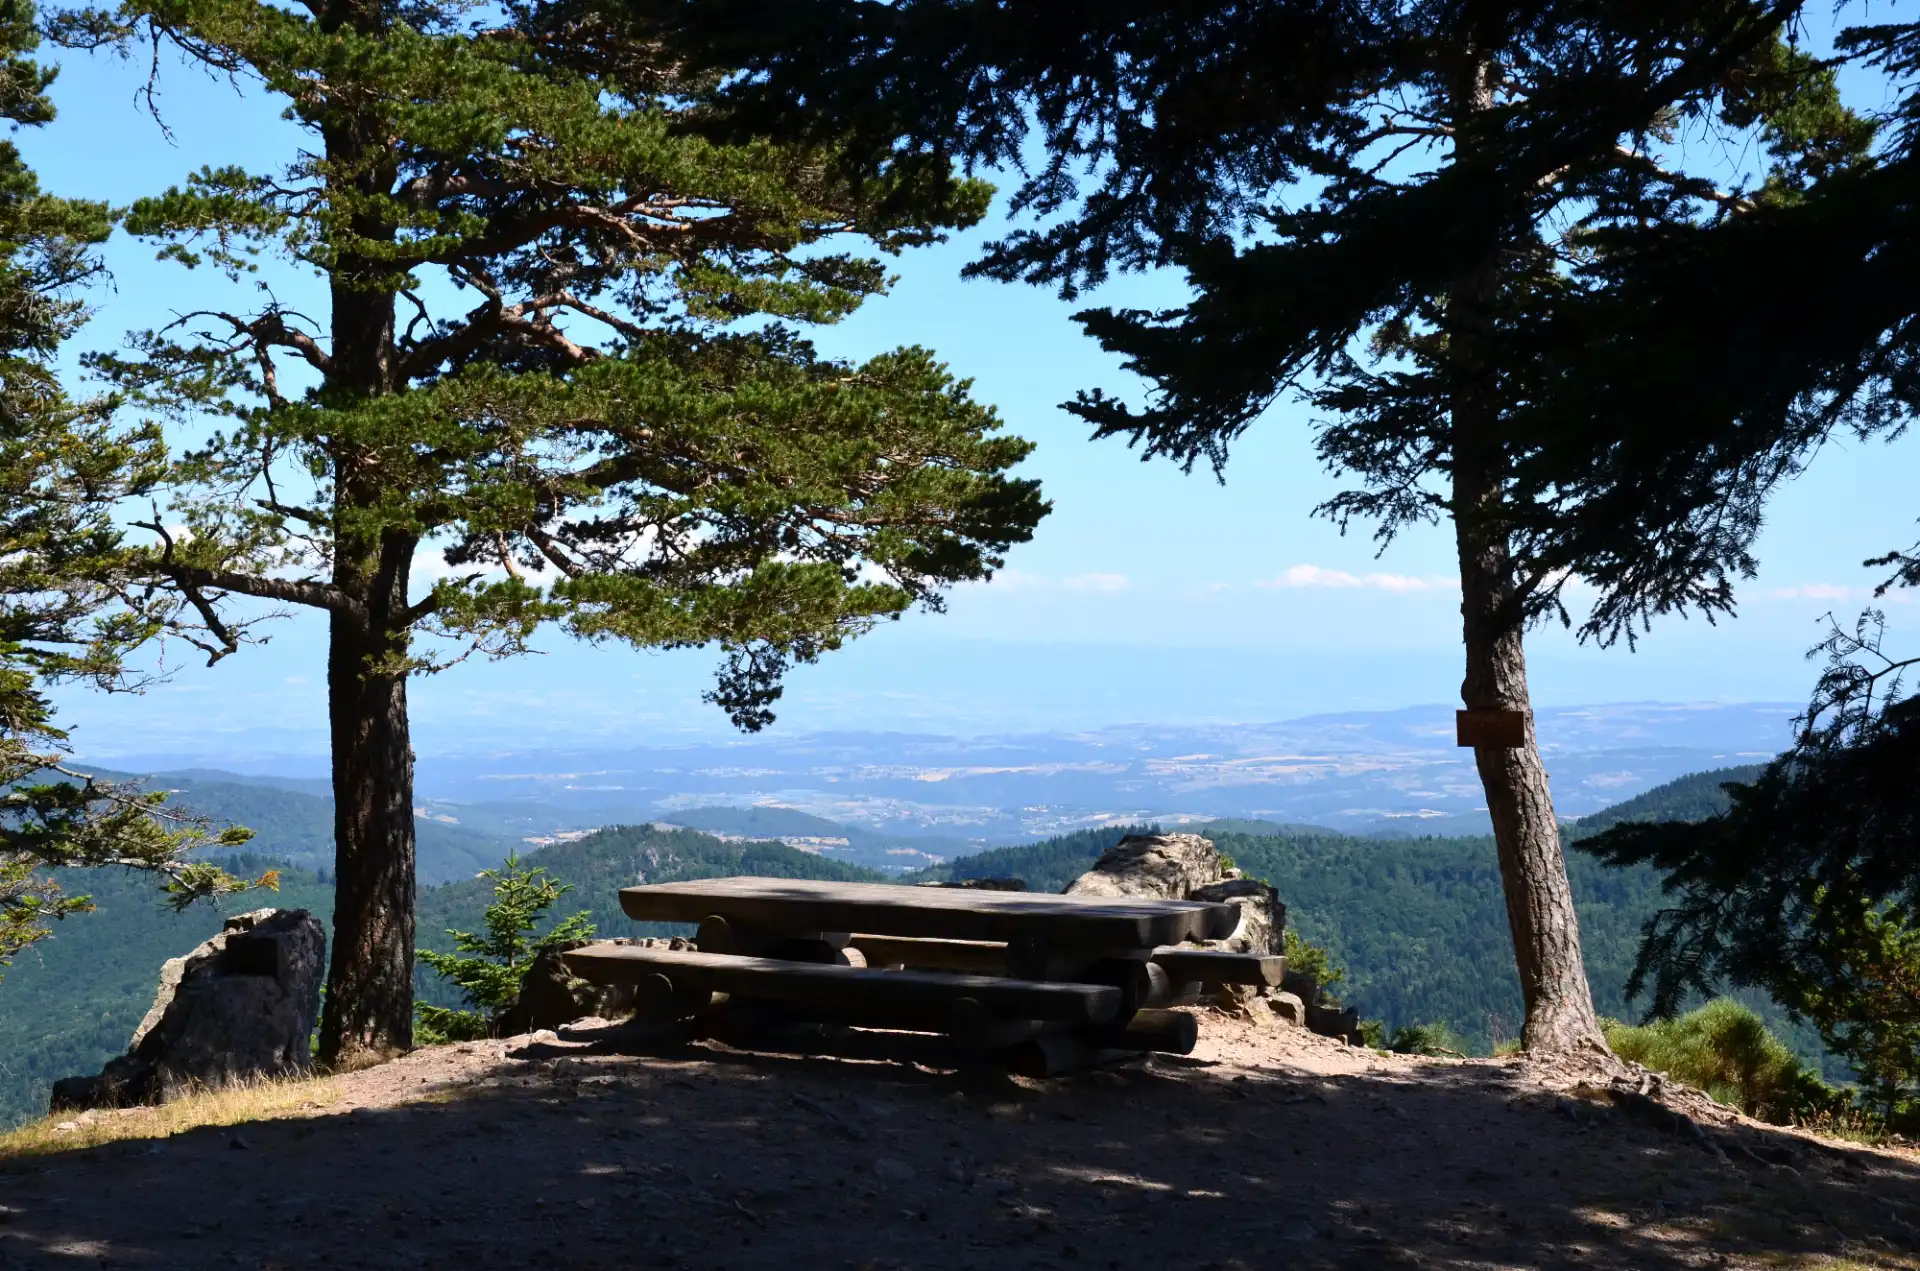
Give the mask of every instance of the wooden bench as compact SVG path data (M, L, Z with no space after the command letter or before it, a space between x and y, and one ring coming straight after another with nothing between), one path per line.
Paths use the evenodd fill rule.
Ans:
M832 1010L837 1016L851 1014L887 1020L911 1020L944 1032L957 1002L970 999L995 1017L1098 1026L1115 1020L1123 995L1118 987L1097 984L1032 982L995 977L865 969L846 966L601 943L564 953L563 960L572 974L595 983L649 985L656 976L671 982L675 998L720 992L754 1001Z
M638 921L697 923L716 915L737 928L789 933L868 933L872 935L1011 943L1039 938L1051 947L1102 950L1144 950L1194 939L1219 939L1231 934L1240 919L1236 907L1220 903L1102 898L1090 900L1066 896L895 885L742 877L626 888L619 892L624 913Z
M944 1034L965 1054L995 1057L1017 1071L1050 1076L1119 1052L1191 1052L1198 1032L1192 1015L1161 1008L1206 984L1277 982L1281 960L1192 949L1184 942L1223 938L1238 926L1239 910L1225 903L1060 895L746 877L632 887L620 891L622 910L634 920L698 924L697 952L602 942L562 955L570 973L592 982L635 985L639 1015L658 1022L683 1021L692 1035L749 1038L819 1036L820 1024Z
M1284 980L1285 958L1277 955L1260 955L1228 951L1175 947L1161 947L1153 951L1150 961L1164 969L1172 981L1198 983L1209 988L1224 985L1278 987Z

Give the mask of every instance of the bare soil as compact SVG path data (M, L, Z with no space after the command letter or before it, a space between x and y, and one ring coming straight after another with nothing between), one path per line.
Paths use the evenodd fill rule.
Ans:
M280 1118L0 1162L0 1268L665 1268L692 1271L931 1271L937 1267L1258 1271L1299 1268L1920 1268L1920 1158L1756 1125L1696 1099L1685 1121L1648 1099L1615 1100L1516 1061L1448 1061L1379 1056L1295 1031L1208 1015L1197 1054L1042 1083L952 1069L933 1047L880 1036L835 1058L663 1043L613 1026L419 1051L399 1062L329 1081L339 1098Z

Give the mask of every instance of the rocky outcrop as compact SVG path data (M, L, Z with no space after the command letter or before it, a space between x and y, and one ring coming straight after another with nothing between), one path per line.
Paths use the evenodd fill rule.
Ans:
M560 954L589 945L638 945L642 948L693 948L693 942L681 935L640 939L621 937L607 941L579 941L541 951L520 982L520 996L493 1021L493 1032L500 1037L519 1037L524 1033L555 1031L579 1019L625 1019L634 1014L634 987L630 985L597 985L568 972Z
M1177 834L1129 835L1107 851L1095 863L1094 867L1067 885L1066 894L1096 896L1129 896L1184 900L1196 889L1224 881L1223 860L1211 841L1195 834Z
M109 1062L99 1075L64 1078L53 1085L52 1110L157 1104L193 1091L255 1080L301 1075L311 1070L310 1041L316 1024L325 969L325 934L321 923L305 910L265 909L228 918L221 932L183 957L164 963L156 1001L134 1034L127 1053Z
M1207 947L1242 953L1279 954L1284 951L1285 906L1280 903L1276 889L1259 880L1233 876L1221 882L1195 888L1187 894L1189 899L1234 904L1240 911L1240 920L1234 931L1225 939L1204 942Z
M1226 862L1209 839L1193 834L1129 835L1066 888L1066 894L1199 900L1232 904L1241 911L1236 929L1224 939L1196 943L1196 947L1265 955L1283 953L1286 910L1273 886L1245 877ZM1357 1012L1323 998L1313 977L1289 971L1280 990L1221 985L1207 999L1213 1006L1260 1021L1290 1024L1358 1044L1361 1040Z
M501 1036L515 1036L560 1028L586 1018L614 1021L628 1018L635 1012L635 989L629 985L598 985L571 975L562 963L561 954L589 943L600 943L685 950L693 948L692 942L682 937L577 941L539 953L524 979L518 999L495 1019L494 1031Z

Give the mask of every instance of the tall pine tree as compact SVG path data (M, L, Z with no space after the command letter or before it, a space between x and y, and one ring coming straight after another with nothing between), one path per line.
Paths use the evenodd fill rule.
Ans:
M111 401L75 402L62 391L50 361L85 314L77 292L100 268L92 250L111 230L108 209L100 203L60 198L42 191L13 141L0 141L0 969L24 947L53 933L50 922L89 908L87 896L63 892L56 870L112 865L155 873L175 904L241 889L240 881L189 853L215 840L238 843L245 832L220 834L164 808L164 797L66 769L67 745L42 686L50 679L123 687L121 656L156 630L166 611L134 593L112 511L116 501L150 487L164 471L159 439L150 429L115 430ZM54 117L48 92L55 74L30 56L40 42L27 0L0 0L0 116L16 126L43 126Z
M327 308L308 316L241 285L230 308L192 315L98 366L155 410L224 417L222 431L179 466L173 512L153 519L149 570L184 595L216 660L246 641L244 596L326 613L337 862L335 933L319 1050L335 1066L372 1062L411 1045L415 868L408 680L462 656L518 653L541 624L643 647L721 646L726 656L712 698L748 729L768 723L784 670L918 604L936 608L944 585L986 576L1046 511L1035 484L1006 474L1028 452L924 350L902 349L854 366L820 358L790 324L834 321L887 285L881 263L835 244L857 237L890 253L979 218L988 190L923 164L871 179L846 177L830 143L703 142L674 125L703 111L714 84L591 14L562 15L541 4L386 3L381 0L134 0L113 12L70 12L57 28L72 45L153 41L250 86L241 108L285 111L307 140L279 172L213 166L130 208L126 226L184 265L225 270L238 284L269 255L319 278ZM441 550L453 576L415 584L416 560Z
M1787 40L1799 3L1740 0L1634 3L1593 0L1257 0L1253 3L1072 5L1039 0L627 0L625 12L710 66L730 69L734 127L799 137L854 132L866 172L951 154L1027 172L1012 207L1037 222L993 246L972 273L1057 286L1068 297L1118 271L1172 268L1183 273L1193 299L1169 311L1088 309L1077 318L1152 389L1141 408L1094 389L1069 406L1095 429L1186 465L1225 466L1231 443L1281 399L1298 392L1317 409L1321 458L1363 483L1320 509L1341 521L1374 519L1383 542L1413 523L1451 520L1461 578L1466 708L1522 712L1524 744L1475 750L1496 837L1527 1020L1523 1040L1532 1051L1601 1050L1550 792L1532 723L1523 640L1530 623L1566 613L1567 586L1584 577L1602 589L1584 633L1607 641L1670 609L1727 610L1757 519L1717 518L1715 488L1616 499L1611 518L1585 516L1580 485L1609 437L1521 430L1515 413L1557 383L1551 348L1526 334L1576 283L1574 276L1608 227L1703 223L1741 215L1862 152L1873 131L1839 106L1832 76ZM1674 157L1723 151L1673 144L1707 128L1759 139L1769 170L1759 190L1726 189L1729 172L1685 170Z

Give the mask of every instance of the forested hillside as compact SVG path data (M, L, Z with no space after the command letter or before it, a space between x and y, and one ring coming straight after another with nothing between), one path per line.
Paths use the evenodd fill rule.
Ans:
M1365 838L1300 826L1237 820L1196 826L1251 874L1271 880L1289 908L1289 922L1348 968L1348 999L1391 1026L1442 1019L1477 1047L1511 1037L1519 1030L1519 999L1492 841L1484 838ZM67 882L96 896L99 912L75 919L13 967L0 987L0 1126L42 1109L48 1083L56 1076L91 1070L123 1047L151 1000L160 965L216 931L222 915L203 906L177 916L160 908L149 885L103 870ZM632 923L618 909L617 890L630 884L745 874L877 882L879 873L770 842L725 842L693 830L620 825L528 854L573 890L548 918L585 909L605 935L659 934L664 929ZM1657 879L1649 870L1612 870L1575 851L1568 858L1597 1005L1605 1014L1633 1017L1623 989L1643 921L1661 902ZM1058 891L1124 834L1153 826L1114 826L966 856L911 879L1021 876L1036 890ZM178 782L207 811L261 828L256 844L299 859L319 859L309 820L327 801L264 786ZM1730 769L1683 778L1571 825L1570 837L1632 817L1700 817L1726 805L1720 783L1745 778L1751 770ZM491 887L467 869L459 880L420 890L418 931L421 948L448 950L447 929L477 927ZM276 903L331 915L331 892L321 875L297 868L284 873L281 893L238 897L226 911ZM445 986L426 975L418 981L423 998L451 1005ZM1782 1029L1804 1054L1820 1053L1810 1034ZM256 874L264 865L262 850L241 862Z
M153 999L161 965L214 934L227 914L271 905L310 909L330 923L333 889L311 870L284 868L279 892L250 892L227 900L221 910L201 905L177 915L159 905L152 882L107 869L61 879L70 890L92 894L98 910L66 921L52 938L22 955L0 983L0 1128L44 1112L49 1083L58 1077L97 1070L106 1059L122 1051ZM617 889L634 883L749 874L856 881L880 879L880 874L771 843L723 843L703 833L616 826L574 842L548 847L534 858L574 890L549 918L586 908L606 935L645 934L651 929L627 920L618 908ZM470 877L444 886L423 888L419 900L419 944L425 949L448 949L447 928L476 928L490 895L490 883ZM437 980L422 976L423 995L441 1003L451 1000ZM255 876L272 863L254 854L237 860L237 867Z
M1326 946L1349 973L1341 993L1370 1016L1393 1026L1442 1020L1477 1049L1517 1037L1522 1016L1494 844L1490 837L1362 838L1307 827L1236 820L1195 826L1249 874L1272 882L1288 909L1288 923L1310 941ZM1574 851L1567 861L1580 919L1588 972L1598 1010L1615 1018L1637 1019L1637 1008L1623 995L1643 923L1661 904L1660 880L1651 869L1616 870ZM1111 827L968 856L924 876L942 878L1021 877L1035 890L1058 891L1124 834L1148 827ZM1728 806L1722 783L1750 779L1758 768L1734 768L1689 775L1568 826L1569 839L1632 819L1699 819ZM1786 1021L1769 1002L1751 1002L1809 1060L1824 1057L1816 1036Z
M332 799L324 794L305 793L279 785L225 773L204 771L192 773L168 773L139 778L149 789L171 791L169 802L223 824L246 826L255 832L245 851L323 874L330 870L334 859ZM419 881L425 884L439 884L469 877L496 864L520 843L516 837L447 824L427 818L416 818ZM115 779L134 779L133 774L104 773Z
M56 925L54 937L31 947L8 968L0 985L0 1128L45 1112L49 1084L58 1077L96 1071L107 1058L123 1051L154 998L161 965L216 933L228 915L264 907L306 908L330 920L333 890L310 871L283 867L279 892L255 891L224 898L218 908L202 903L178 914L162 905L154 881L119 870L61 871L59 881L70 893L91 895L97 908ZM255 877L274 864L254 855L236 859L235 870Z
M1764 765L1755 764L1707 771L1684 776L1570 823L1567 827L1568 837L1576 839L1597 833L1615 824L1631 821L1697 821L1725 811L1731 803L1723 785L1753 781L1764 769Z

